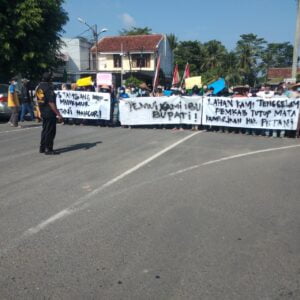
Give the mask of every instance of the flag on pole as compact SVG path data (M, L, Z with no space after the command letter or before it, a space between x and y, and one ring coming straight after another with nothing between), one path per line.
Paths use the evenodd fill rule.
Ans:
M185 67L185 70L183 76L183 80L190 77L190 67L188 62Z
M174 69L172 82L172 86L174 86L178 84L179 84L180 80L178 69L178 65L176 64Z
M183 86L183 84L185 81L185 79L190 77L190 68L189 63L186 63L186 64L183 76L181 83L181 86Z
M157 62L155 74L153 82L153 92L155 91L156 87L158 84L159 78L160 62L160 57L159 55Z

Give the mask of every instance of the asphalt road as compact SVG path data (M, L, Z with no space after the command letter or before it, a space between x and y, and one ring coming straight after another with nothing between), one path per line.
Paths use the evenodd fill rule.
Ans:
M222 133L141 129L106 128L58 125L55 147L62 153L57 156L46 156L38 153L40 127L33 123L26 123L26 128L16 129L0 124L0 299L229 299L300 299L300 169L300 140L259 137Z

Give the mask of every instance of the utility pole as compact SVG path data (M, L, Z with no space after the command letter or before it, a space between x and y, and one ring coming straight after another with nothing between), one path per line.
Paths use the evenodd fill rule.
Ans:
M96 50L96 74L98 73L98 37L97 28L97 24L95 24L94 27L93 33L95 42Z
M293 56L292 74L292 78L296 80L297 75L298 63L299 48L300 40L300 0L297 0L297 14L296 27L295 38Z
M121 43L121 60L120 58L121 64L121 86L123 86L123 54L124 56L123 51L123 43Z
M98 37L99 37L101 33L105 32L108 30L105 28L101 29L99 33L98 33L97 29L97 25L96 23L93 27L89 25L86 21L81 18L77 18L79 19L77 20L85 25L92 31L95 43L96 55L96 61L95 70L97 75L98 69Z

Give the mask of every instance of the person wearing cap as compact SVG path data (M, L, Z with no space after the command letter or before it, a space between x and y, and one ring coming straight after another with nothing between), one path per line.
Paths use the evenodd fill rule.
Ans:
M54 88L51 82L51 73L44 73L42 78L42 82L40 82L36 89L36 94L38 105L40 110L43 123L42 124L42 129L40 147L39 152L48 155L60 154L53 150L54 139L56 134L56 117L62 122L63 118L56 106L56 96L54 92Z
M28 84L29 80L25 79L22 79L22 83L20 96L21 104L21 110L20 121L23 122L24 122L24 118L26 114L26 113L30 113L31 119L32 122L34 120L34 116L33 109L32 101L31 97L29 93Z
M8 106L11 110L11 116L9 122L9 124L13 127L18 127L19 109L20 104L16 87L17 81L16 77L15 77L11 79L10 84L8 90Z

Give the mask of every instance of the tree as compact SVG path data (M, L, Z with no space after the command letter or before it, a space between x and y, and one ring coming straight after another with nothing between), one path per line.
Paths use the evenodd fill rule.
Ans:
M147 27L142 28L138 27L131 27L131 29L123 29L118 33L122 36L135 35L148 35L152 34L152 29L151 29Z
M174 52L174 59L175 61L178 65L180 71L183 72L184 69L187 62L189 62L191 75L197 75L201 74L202 69L201 68L202 63L204 59L205 53L203 46L199 41L183 41L179 42L177 47Z
M225 56L227 53L227 51L224 45L219 41L215 40L211 40L203 45L205 53L205 57L202 66L204 70L214 69L219 68L222 66Z
M176 49L176 48L178 45L178 39L175 34L171 33L169 34L167 34L167 38L169 42L170 47L172 50Z
M126 86L134 86L138 87L142 82L142 81L133 76L130 76L127 80L126 78L125 85Z
M262 55L263 65L263 71L262 71L264 76L267 76L267 72L269 68L276 68L289 67L292 65L293 59L293 46L288 42L284 42L286 43L269 43L266 48Z
M187 41L179 42L174 52L175 60L181 72L183 72L186 62L189 62L190 66L191 74L193 76L202 75L203 82L207 83L215 80L221 76L225 76L225 72L223 67L227 52L225 46L221 42L214 40L208 42L203 44L198 41Z
M245 34L240 36L241 38L237 43L236 51L238 58L238 66L240 71L244 78L243 83L249 84L251 85L255 85L257 78L262 70L262 55L265 47L266 41L262 38L258 38L257 35L250 33L252 34Z
M224 78L227 82L229 86L235 86L241 84L243 80L242 75L238 67L238 59L237 55L233 50L225 55L222 67L222 69L224 73Z
M60 64L59 51L61 44L61 39L62 27L68 20L67 14L62 7L64 0L17 0L13 1L9 0L1 0L0 9L0 67L2 80L7 79L12 75L19 73L30 78L38 78L40 74L46 70L53 69Z
M284 42L286 43L271 43L267 44L267 46L262 56L264 62L267 66L268 67L289 67L292 65L293 55L293 46L288 42Z

